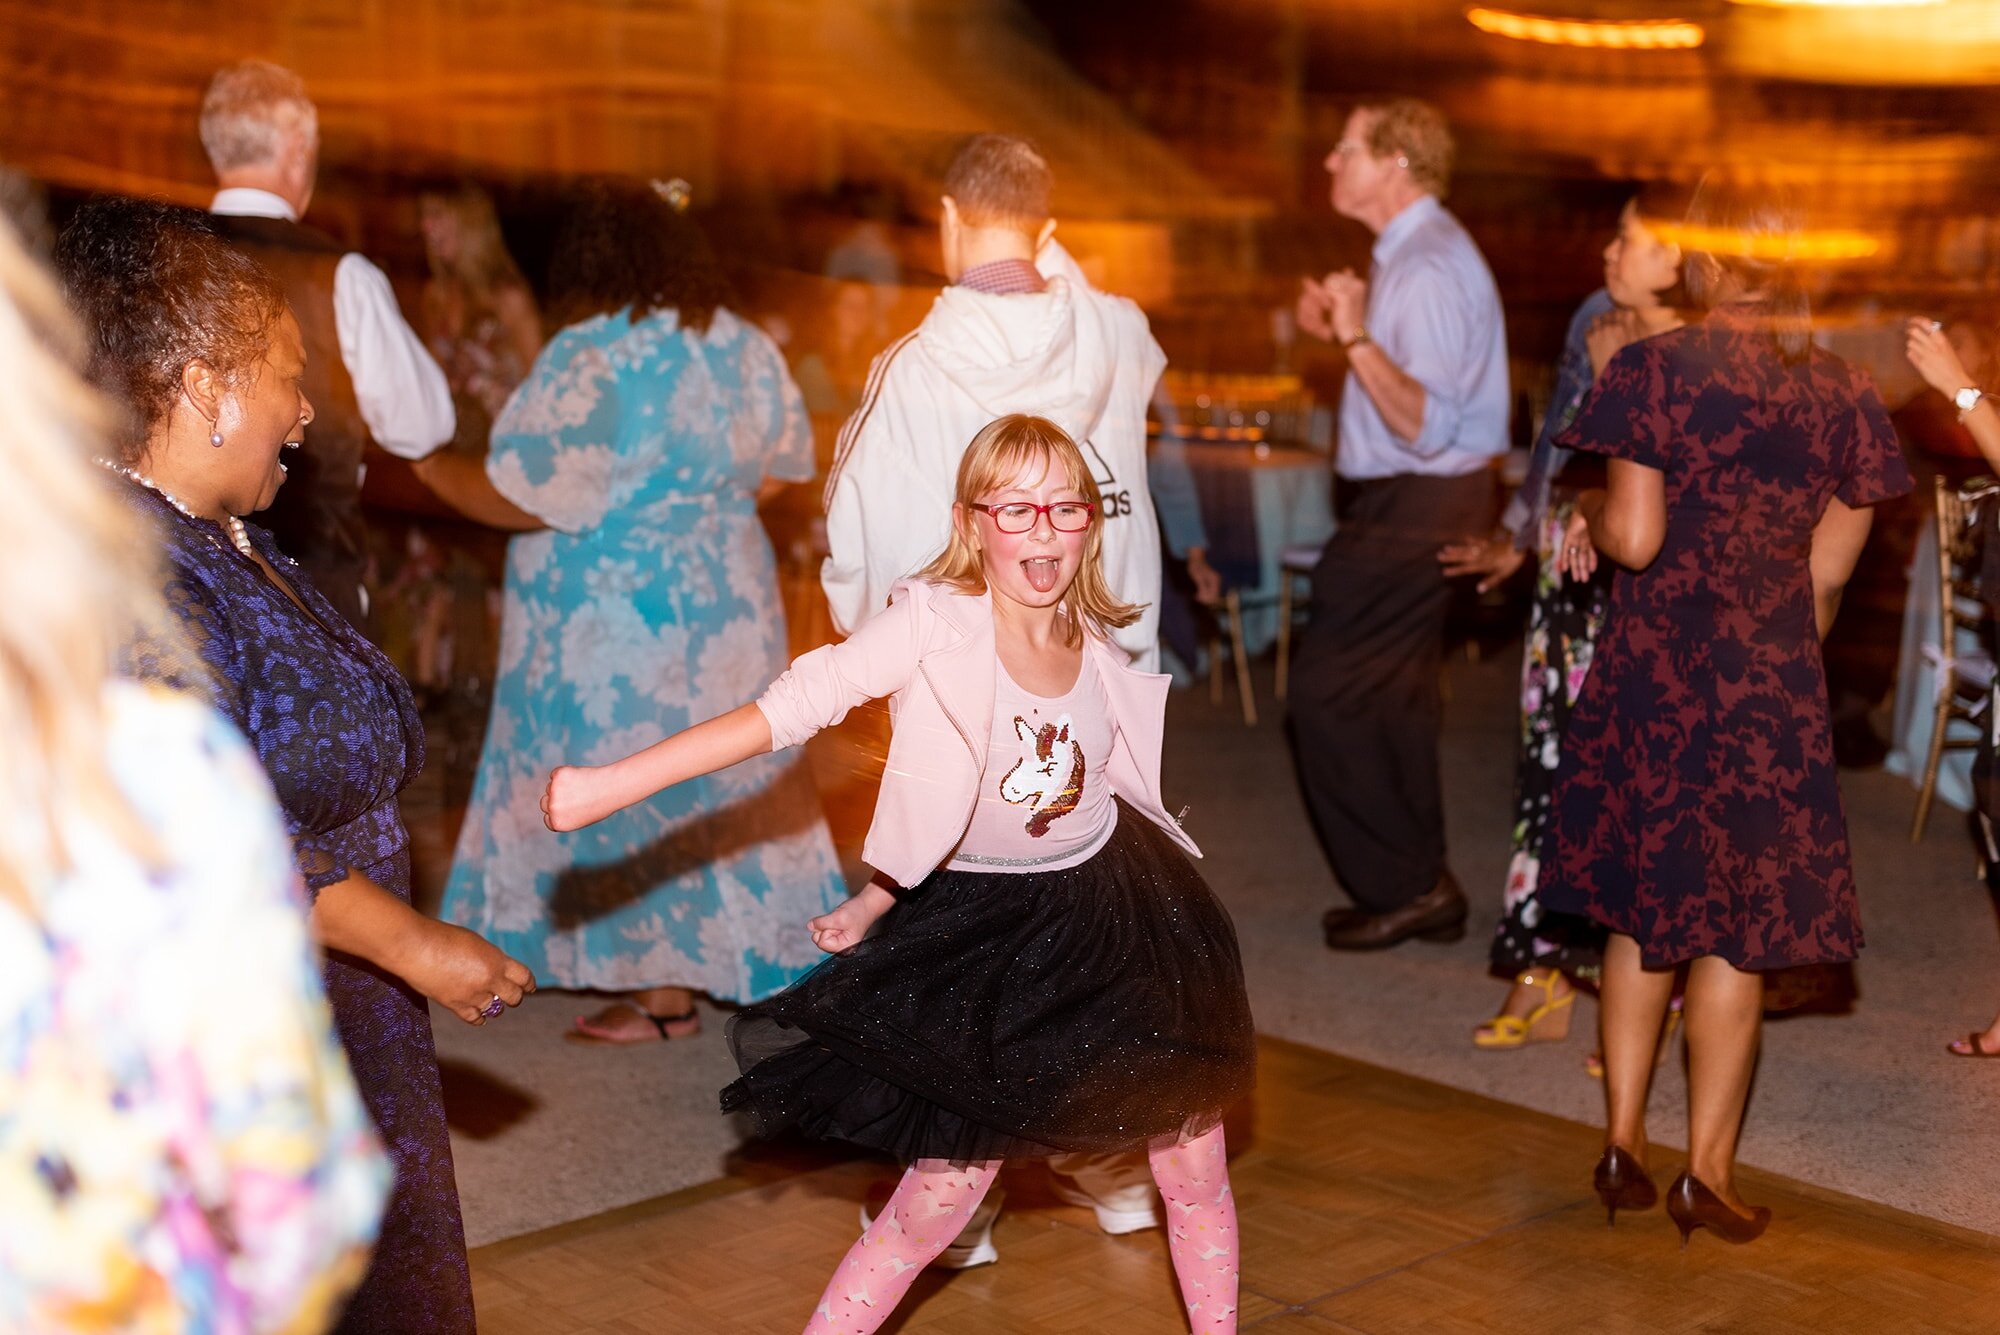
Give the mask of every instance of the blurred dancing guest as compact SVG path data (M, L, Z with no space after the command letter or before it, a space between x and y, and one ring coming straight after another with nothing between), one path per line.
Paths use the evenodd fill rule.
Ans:
M1537 575L1522 668L1522 738L1518 757L1512 854L1503 891L1503 912L1489 953L1493 973L1514 981L1500 1011L1474 1032L1476 1046L1499 1050L1567 1036L1576 980L1596 978L1601 960L1602 932L1585 919L1546 914L1536 894L1553 780L1570 711L1588 669L1608 599L1611 575L1608 565L1588 580L1568 580L1557 560L1579 488L1563 474L1573 452L1554 443L1576 416L1584 397L1613 354L1631 342L1681 326L1681 251L1656 232L1665 197L1629 200L1620 215L1619 230L1604 252L1604 287L1588 296L1573 315L1561 353L1550 403L1531 455L1526 479L1502 515L1500 531L1489 540L1449 544L1438 554L1447 577L1478 576L1482 594L1511 576L1532 551L1537 557Z
M1614 357L1559 445L1607 456L1607 486L1580 499L1564 540L1563 567L1574 578L1589 577L1600 554L1620 566L1590 672L1574 707L1556 781L1539 899L1550 912L1583 913L1608 929L1601 1007L1609 1120L1595 1184L1610 1213L1653 1205L1644 1116L1656 1038L1683 964L1689 1079L1689 1159L1666 1202L1684 1237L1701 1226L1734 1243L1760 1236L1770 1213L1741 1201L1732 1170L1758 1044L1765 970L1852 960L1862 942L1819 649L1869 529L1871 504L1905 493L1911 483L1885 409L1865 375L1811 344L1806 294L1789 262L1797 220L1783 201L1712 179L1698 189L1686 220L1686 285L1702 322L1633 344Z
M332 1031L288 846L268 784L239 735L194 700L109 679L116 647L139 625L164 618L138 532L89 459L105 452L109 414L61 356L82 344L50 281L30 264L11 227L0 224L0 464L0 529L33 560L0 561L0 803L11 816L0 828L0 1176L0 1327L21 1331L142 1330L323 1331L363 1269L390 1178Z
M1956 409L1958 429L1991 469L2000 472L2000 410L1967 364L1971 341L1964 332L1939 321L1913 319L1906 328L1906 354L1930 389ZM1982 748L1974 769L1980 801L1979 817L1989 868L1996 860L1995 816L1992 800L1996 759L1992 745ZM1946 1050L1957 1057L2000 1058L2000 1015L1984 1029L1972 1031L1949 1042ZM1980 368L1990 373L1989 362Z
M315 409L302 391L306 358L299 329L275 280L216 234L207 215L136 200L86 204L60 238L57 256L70 300L89 326L91 376L129 409L129 424L108 464L134 517L159 534L164 550L164 596L184 635L143 645L134 656L138 674L201 691L247 737L274 785L311 903L336 1028L370 1113L396 1165L396 1183L373 1259L339 1329L348 1332L472 1332L472 1298L426 997L476 1025L518 1003L534 982L527 969L472 933L422 916L410 907L410 847L396 799L423 764L423 731L407 686L386 658L332 607L265 531L240 517L267 507L287 478L282 456L302 441Z
M825 492L829 546L821 578L837 628L850 635L885 608L891 587L938 556L951 538L951 505L965 445L998 415L1025 414L1052 420L1083 449L1101 493L1103 568L1114 595L1140 612L1106 633L1144 672L1157 670L1162 546L1148 480L1146 420L1165 358L1136 303L1096 291L1053 237L1052 172L1040 152L1022 138L982 133L962 144L944 177L939 232L944 272L950 281L918 328L876 357L862 404L843 428ZM1153 1183L1140 1156L1057 1157L1057 1190L1073 1203L1090 1206L1106 1232L1123 1233L1157 1226ZM954 1267L997 1259L989 1238L998 1201L990 1197L944 1263Z
M311 445L292 460L294 477L264 519L282 551L299 561L314 584L348 621L365 627L365 526L359 509L364 451L370 440L403 459L421 458L453 437L454 415L445 376L403 317L388 278L377 266L300 221L313 198L318 162L317 112L297 74L267 62L250 59L217 72L203 98L200 135L220 187L210 206L221 232L275 276L299 325L307 356L303 389L318 411Z
M423 293L422 311L427 344L442 369L453 398L460 438L483 450L491 425L542 349L543 335L535 299L506 245L492 202L484 190L469 181L449 190L425 191L419 203L430 276Z
M1082 445L1105 499L1104 569L1118 597L1145 608L1137 621L1113 631L1114 639L1147 671L1156 669L1161 553L1146 465L1146 409L1166 361L1141 310L1128 299L1097 292L1053 238L1056 226L1049 204L1054 179L1045 159L1028 141L1009 136L982 133L965 142L944 175L939 237L948 285L917 329L891 345L875 361L861 405L843 428L825 492L830 553L821 577L836 626L847 635L885 608L891 584L922 567L946 546L953 482L966 443L995 416L1022 412L1052 419Z
M1346 270L1306 282L1297 308L1300 327L1345 349L1349 364L1340 410L1336 499L1338 526L1314 572L1310 621L1298 644L1291 709L1299 772L1312 817L1353 908L1331 909L1324 919L1326 943L1336 949L1383 949L1410 938L1455 939L1462 934L1468 904L1447 865L1438 751L1442 712L1438 686L1449 585L1435 558L1441 546L1492 523L1492 460L1507 450L1509 379L1500 296L1477 246L1443 205L1455 151L1450 131L1437 109L1409 98L1358 106L1326 161L1334 209L1377 233L1368 280Z
M786 661L787 635L772 549L756 514L759 499L814 475L812 440L802 403L775 343L727 307L728 285L686 204L684 183L598 182L589 186L557 247L551 301L562 325L498 419L485 463L445 453L419 464L419 476L465 515L511 532L499 664L490 724L444 899L443 915L487 933L557 986L618 992L620 999L576 1023L576 1037L606 1043L658 1041L699 1032L692 992L744 1004L780 991L818 961L799 925L845 900L845 882L805 766L770 756L663 794L591 829L552 839L542 828L538 803L545 772L563 757L612 758L664 728L685 728L749 702Z

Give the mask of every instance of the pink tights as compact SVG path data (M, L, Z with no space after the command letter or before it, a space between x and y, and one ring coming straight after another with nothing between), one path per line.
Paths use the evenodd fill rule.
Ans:
M805 1328L805 1335L872 1335L887 1320L920 1271L954 1241L991 1186L1001 1162L996 1160L955 1168L941 1161L921 1160L907 1170L885 1208L842 1259ZM1199 1335L1235 1335L1238 1282L1236 1213L1228 1179L1222 1128L1218 1127L1184 1144L1168 1141L1150 1148L1149 1161L1165 1202L1170 1252L1193 1330Z

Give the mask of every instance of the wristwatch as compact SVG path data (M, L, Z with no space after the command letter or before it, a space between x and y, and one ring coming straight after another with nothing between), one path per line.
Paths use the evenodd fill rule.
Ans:
M1957 409L1961 422L1984 397L1983 391L1976 387L1969 386L1960 389L1952 396L1953 402Z
M1371 336L1365 327L1361 327L1350 337L1341 341L1340 346L1345 350L1351 350L1356 347L1373 341Z

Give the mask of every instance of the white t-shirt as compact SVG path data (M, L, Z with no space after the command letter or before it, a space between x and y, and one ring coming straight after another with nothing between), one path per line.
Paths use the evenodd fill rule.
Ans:
M1089 655L1085 654L1075 683L1061 698L1047 699L1024 690L996 663L995 709L984 782L968 829L947 867L959 871L1018 872L1054 870L1078 865L1099 851L1112 834L1118 817L1104 768L1112 750L1114 726L1107 696Z

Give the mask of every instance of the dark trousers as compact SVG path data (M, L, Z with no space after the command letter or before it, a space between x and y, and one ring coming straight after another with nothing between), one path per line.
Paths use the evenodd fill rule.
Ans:
M1403 906L1432 888L1445 870L1445 838L1438 756L1442 710L1439 683L1450 586L1441 573L1436 553L1445 542L1489 532L1495 503L1493 475L1483 471L1459 479L1410 475L1337 485L1338 526L1313 573L1310 621L1298 642L1292 675L1290 713L1299 774L1312 817L1341 883L1358 906L1376 913Z

